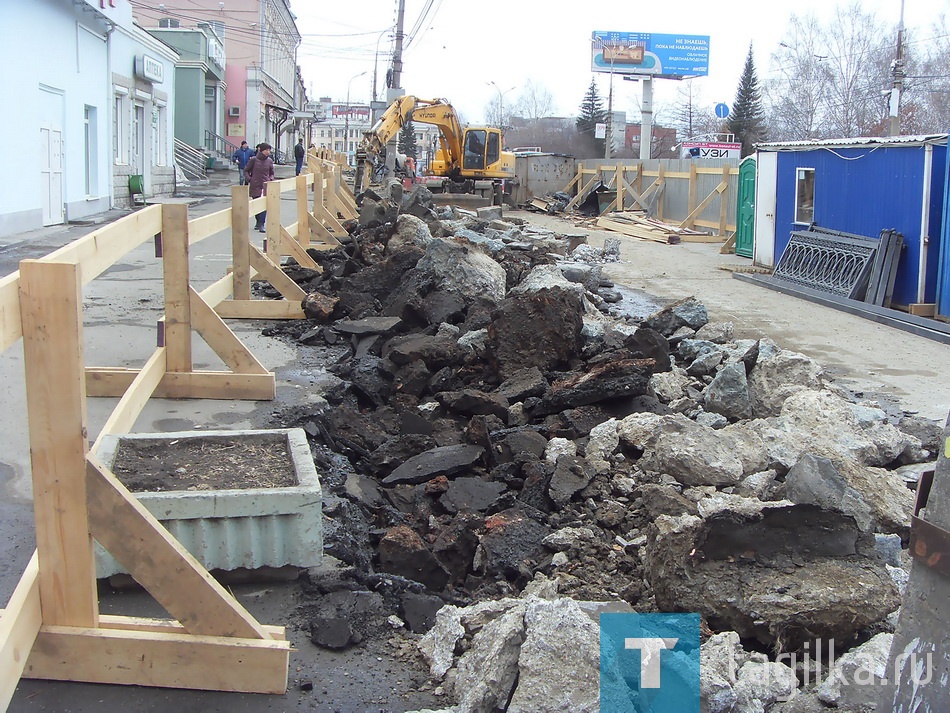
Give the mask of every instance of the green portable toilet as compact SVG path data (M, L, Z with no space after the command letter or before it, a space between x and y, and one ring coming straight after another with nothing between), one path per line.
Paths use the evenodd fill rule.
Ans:
M735 254L752 259L754 246L754 212L756 165L755 156L748 156L740 163L738 176L736 237L735 246Z

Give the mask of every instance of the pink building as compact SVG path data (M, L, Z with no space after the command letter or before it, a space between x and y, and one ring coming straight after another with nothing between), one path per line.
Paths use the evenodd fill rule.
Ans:
M296 56L301 38L287 0L227 0L226 4L215 0L190 0L186 8L179 9L144 8L137 5L134 12L136 20L144 27L195 27L199 23L208 23L224 42L226 62L223 100L215 96L213 87L206 88L206 101L215 101L224 107L224 139L236 145L245 140L253 146L261 142L271 143L281 154L291 154L299 126L293 112L302 109L306 100L299 77Z

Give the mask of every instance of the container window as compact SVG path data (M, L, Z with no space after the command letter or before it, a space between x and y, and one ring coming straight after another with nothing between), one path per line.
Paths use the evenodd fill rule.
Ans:
M798 168L796 171L796 190L795 223L810 224L814 222L815 173L814 168Z

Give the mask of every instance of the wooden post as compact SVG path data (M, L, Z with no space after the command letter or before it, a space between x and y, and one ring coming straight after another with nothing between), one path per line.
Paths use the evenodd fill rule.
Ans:
M281 237L280 233L281 217L281 206L280 202L281 192L277 187L275 182L271 182L270 189L267 193L266 198L266 205L267 215L266 222L267 254L274 263L280 264L280 247Z
M324 173L321 165L314 171L313 194L313 208L312 212L313 216L322 222L322 214L324 206Z
M231 230L232 244L232 265L233 299L238 300L251 300L249 250L250 241L249 232L249 188L245 186L232 186Z
M296 183L297 230L296 241L305 249L310 247L311 241L309 219L307 181L306 175L302 174L297 176Z
M47 625L94 627L98 625L98 607L92 537L88 525L85 466L88 443L81 307L81 282L79 265L26 260L20 263L20 301L33 488L33 497L39 570L39 589L43 621Z
M642 162L637 164L636 175L634 180L634 184L636 191L638 195L643 195L643 177L644 167Z
M698 172L695 163L691 163L689 173L688 198L687 215L691 214L694 210L696 206L698 183Z
M622 161L618 161L616 168L616 187L617 195L616 200L617 210L622 212L625 209L624 204L625 200L624 195L624 184L625 176L624 165Z
M727 186L720 196L720 209L719 232L719 236L725 236L727 231L728 188L731 171L729 164L723 166L723 171L722 182Z
M665 174L663 161L660 161L658 168L658 175L656 180L660 183L659 189L661 192L657 201L657 212L656 216L658 220L663 221L665 194Z
M165 308L164 325L164 342L167 358L166 367L169 372L190 372L193 368L192 360L189 286L190 278L189 263L188 212L187 205L165 204L163 210L162 246Z

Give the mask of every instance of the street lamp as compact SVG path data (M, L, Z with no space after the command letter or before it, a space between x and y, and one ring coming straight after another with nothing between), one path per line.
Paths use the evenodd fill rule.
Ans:
M347 88L346 101L346 109L344 131L344 152L347 158L347 163L349 166L349 150L348 146L349 142L348 129L349 131L350 103L350 91L352 82L356 79L367 74L367 70L360 73L350 78Z
M378 60L379 44L384 35L390 32L394 26L390 26L382 32L377 40L374 58L373 87L372 99L375 103L378 99L377 87L378 65Z
M499 101L498 100L499 105L498 118L499 128L504 129L503 99L506 94L517 88L516 85L504 91L502 91L494 81L490 81L486 84L493 86L498 93Z

